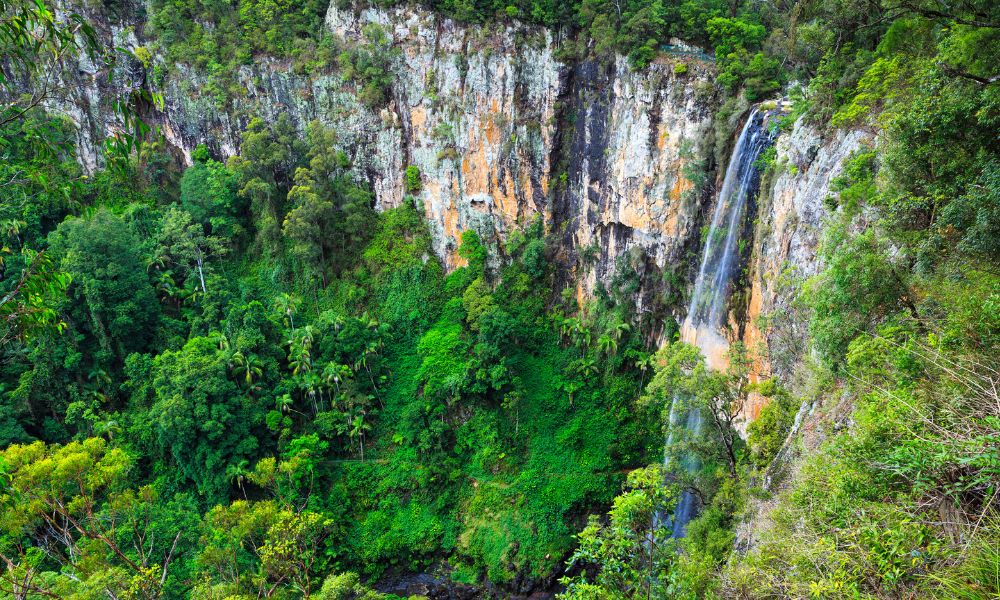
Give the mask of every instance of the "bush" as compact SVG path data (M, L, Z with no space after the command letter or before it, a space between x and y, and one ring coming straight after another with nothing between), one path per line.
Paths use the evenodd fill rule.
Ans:
M420 169L414 165L409 165L405 171L405 188L408 193L415 194L420 192L422 188L421 176Z

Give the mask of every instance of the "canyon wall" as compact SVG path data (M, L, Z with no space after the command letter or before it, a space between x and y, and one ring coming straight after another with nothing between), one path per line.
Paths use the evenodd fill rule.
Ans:
M546 29L515 24L465 25L418 7L340 9L334 2L326 13L325 26L346 44L361 43L366 25L378 24L399 52L392 66L393 84L387 105L373 109L361 102L356 85L344 79L334 64L311 75L297 74L287 60L261 57L235 74L244 94L223 108L206 91L206 75L184 65L169 65L167 77L157 86L149 82L151 70L134 59L120 61L112 78L84 57L65 72L67 95L48 104L77 123L81 164L90 172L99 166L101 142L117 125L110 101L129 89L154 88L164 96L163 110L149 112L148 120L160 126L169 145L188 163L194 148L203 142L221 160L239 153L242 130L253 117L272 123L284 113L301 129L314 119L336 129L338 146L350 156L355 174L372 187L379 210L397 206L405 199L404 172L410 164L420 169L421 189L416 193L431 227L435 250L450 269L464 262L456 251L462 231L473 229L499 249L509 233L539 217L563 241L558 259L568 279L576 279L581 302L600 284L610 286L622 265L639 273L647 290L657 294L689 283L717 182L715 128L731 126L713 122L717 101L712 65L687 56L664 57L643 71L631 71L625 59L564 63L557 59L558 43ZM816 253L830 182L840 172L842 160L867 139L859 132L823 133L800 122L779 137L774 171L759 194L743 294L734 300L743 316L734 330L757 356L754 377L787 376L805 351L806 325L793 302L800 283L819 269ZM141 22L121 23L90 13L102 36L127 49L150 45ZM747 409L748 419L758 413L764 399L755 398ZM636 295L641 313L649 295Z
M192 150L202 142L220 159L238 154L242 129L255 116L271 123L284 113L300 128L315 119L336 129L338 144L352 159L356 174L371 185L379 209L397 206L405 197L403 173L409 164L420 168L422 188L418 194L431 228L436 250L450 269L463 263L456 251L462 230L474 229L492 243L539 217L565 240L564 264L581 282L581 294L590 293L598 282L608 283L623 257L643 269L667 270L680 260L698 228L712 170L712 119L716 98L711 65L685 56L634 73L622 57L604 64L590 61L569 65L556 60L557 43L546 29L518 25L483 27L462 24L417 7L343 10L332 4L326 17L326 27L347 43L358 43L367 24L378 23L401 53L393 65L391 100L385 107L372 110L360 102L355 84L345 81L334 65L313 76L296 74L287 61L266 57L240 69L236 77L246 93L224 109L204 92L206 76L184 65L169 65L167 78L158 87L151 84L142 63L126 59L110 84L100 69L84 60L68 71L73 94L49 104L78 123L81 162L89 172L100 164L100 143L115 126L114 114L106 102L127 87L157 87L166 101L162 111L153 111L147 119L160 126L168 143L189 162ZM103 34L128 49L146 45L142 23L116 23L92 14Z
M778 137L773 171L760 191L750 264L748 268L749 297L742 339L755 358L753 376L756 380L774 375L787 382L792 377L794 367L807 353L807 314L796 302L802 283L821 269L822 263L818 255L824 219L830 214L826 200L831 194L831 182L841 174L844 160L864 145L874 143L865 132L845 130L824 132L799 120L791 130ZM752 421L766 403L766 399L754 396L744 411L745 418Z

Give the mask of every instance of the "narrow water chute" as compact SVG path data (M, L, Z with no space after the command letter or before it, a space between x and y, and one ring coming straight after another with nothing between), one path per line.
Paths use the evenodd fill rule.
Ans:
M726 308L739 263L739 238L746 222L748 208L755 199L758 192L760 177L757 162L761 155L774 141L774 133L768 130L766 114L754 110L747 120L737 140L716 203L686 317L681 329L682 341L697 346L705 357L709 369L725 369L729 343L723 333L727 313ZM698 511L697 497L691 491L685 491L679 501L670 524L673 537L683 537L688 523ZM702 425L701 410L692 409L684 420L684 427L693 435L699 435ZM692 472L700 468L696 456L688 456L674 467ZM671 429L681 420L675 410L678 399L674 398L670 411ZM674 442L672 431L667 438L667 448ZM669 458L664 460L666 468L671 469Z

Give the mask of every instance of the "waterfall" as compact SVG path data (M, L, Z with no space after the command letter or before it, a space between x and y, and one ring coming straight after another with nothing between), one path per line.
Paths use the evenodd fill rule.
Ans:
M726 306L739 263L739 236L745 225L748 204L754 200L758 191L760 175L755 163L765 149L773 143L774 134L766 128L766 115L754 109L747 120L739 136L718 195L687 314L681 329L681 341L698 346L704 356L709 369L726 369L729 344L722 332L728 313ZM697 498L689 491L685 491L676 507L671 524L673 537L683 537L687 524L697 512ZM695 435L699 435L702 425L701 410L689 410L683 426ZM667 440L668 447L673 443L673 431L680 422L681 416L675 408L676 398L670 409L670 435ZM700 467L695 456L687 456L678 466L692 472ZM668 470L670 466L668 457L664 462Z

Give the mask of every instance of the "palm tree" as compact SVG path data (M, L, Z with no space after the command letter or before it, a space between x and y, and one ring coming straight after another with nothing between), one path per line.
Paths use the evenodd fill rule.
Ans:
M182 303L196 304L201 298L204 294L200 290L196 288L189 291L182 288L179 294L181 298Z
M107 434L109 441L113 441L115 434L121 432L122 429L116 420L111 419L107 420L104 420L97 422L93 432L99 435Z
M590 329L586 324L579 320L574 319L575 322L573 328L572 333L575 343L582 353L584 349L590 345L591 341L591 333Z
M293 412L301 416L305 417L306 415L299 411L293 408L294 402L290 394L284 394L275 400L275 409L283 414L287 414Z
M653 354L639 353L634 362L635 366L640 369L641 373L640 389L644 387L644 382L647 371L655 365L655 357Z
M306 349L311 349L316 336L316 328L312 325L307 325L301 329L301 343Z
M343 365L330 361L324 367L322 373L324 380L329 387L332 383L339 395L340 392L340 383L352 375L351 369L347 365Z
M22 245L20 234L23 228L27 226L27 222L16 219L6 219L0 223L0 231L7 237L12 237L16 239L18 246Z
M349 433L350 437L358 437L360 442L360 447L361 461L364 462L364 444L365 432L371 429L371 425L365 421L366 412L363 408L353 418L351 422L351 428Z
M608 356L614 355L617 351L618 345L615 339L605 333L599 337L597 344L600 352Z
M562 336L571 339L573 332L579 327L579 320L573 317L568 317L561 320L559 324L560 332Z
M574 380L562 380L557 384L557 388L567 392L569 400L569 403L572 407L574 393L582 387L582 383Z
M300 333L292 336L287 343L289 346L289 367L294 375L311 371L311 349L315 331L311 325L302 329Z
M227 337L222 332L218 331L214 331L209 333L207 337L213 341L217 346L220 352L227 352L230 348L230 343Z
M247 387L251 387L255 379L262 376L262 368L260 360L255 354L244 355L242 352L238 351L231 356L231 369L234 375L237 375L244 382Z
M317 403L317 394L321 392L320 379L314 372L306 372L301 378L299 385L312 404L314 412L314 417L319 411L319 407Z
M164 271L159 273L156 284L156 288L162 297L162 302L173 301L175 307L179 307L182 290L177 285L170 271Z
M373 375L369 363L369 357L376 357L382 344L381 338L374 340L369 340L366 344L361 356L356 363L354 367L356 372L362 366L367 373L373 389L378 397L381 406L384 408L378 387L374 381Z
M631 330L630 324L625 323L616 323L611 329L611 334L616 342L620 342L625 333Z
M281 293L274 301L275 309L281 314L283 319L294 333L295 329L294 322L294 314L299 304L297 297L285 293Z
M87 379L95 385L98 389L109 387L112 382L110 375L103 369L99 367L95 367L88 372Z
M244 482L250 473L249 464L247 460L243 459L236 464L227 465L226 470L227 479L230 481L235 481L237 485L243 494L245 499L247 499L247 495L244 486Z
M297 348L289 361L289 367L291 370L293 375L297 375L311 371L311 358L309 350L304 348Z

